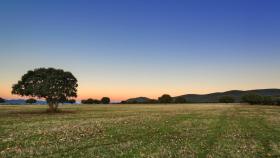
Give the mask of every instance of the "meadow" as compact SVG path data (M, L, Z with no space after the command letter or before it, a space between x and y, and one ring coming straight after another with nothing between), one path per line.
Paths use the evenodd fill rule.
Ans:
M53 114L45 113L47 107L43 105L26 105L10 106L6 105L0 106L0 157L96 157L190 157L240 157L244 158L259 157L280 157L280 106L258 106L235 104L177 104L155 105L127 105L117 104L115 105L66 105L60 106L62 112Z

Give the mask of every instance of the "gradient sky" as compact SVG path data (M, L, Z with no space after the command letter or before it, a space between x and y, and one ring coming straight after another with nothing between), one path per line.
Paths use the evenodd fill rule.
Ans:
M78 92L78 99L91 97L99 99L103 96L107 96L114 100L121 100L133 97L144 96L156 98L165 92L173 96L190 93L205 93L237 89L280 88L280 1L276 0L128 0L36 0L1 0L0 8L0 97L9 98L17 98L18 96L11 95L11 86L19 80L24 73L37 67L50 67L61 68L74 74L78 80L79 85Z

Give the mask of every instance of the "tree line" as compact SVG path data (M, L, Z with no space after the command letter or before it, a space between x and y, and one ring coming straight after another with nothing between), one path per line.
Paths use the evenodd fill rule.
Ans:
M81 100L81 103L84 104L109 104L110 102L110 98L108 97L103 97L101 100L95 99L90 98L85 100Z
M253 105L280 105L280 97L264 96L251 93L253 94L247 94L241 97L241 103L247 103ZM220 104L221 103L234 103L235 101L234 97L228 96L224 96L219 99Z
M247 94L243 96L242 95L241 101L238 101L238 102L251 104L252 105L280 105L280 97L264 96L259 95L255 94ZM120 103L125 104L140 104L138 103L147 104L157 104L164 103L162 104L174 103L178 104L183 103L192 103L192 102L187 100L187 99L182 96L176 97L172 97L168 94L164 94L156 100L154 99L150 99L144 102L137 102L136 100L128 102L129 101L123 101ZM218 99L219 104L220 103L235 103L236 101L234 97L232 96L223 96Z

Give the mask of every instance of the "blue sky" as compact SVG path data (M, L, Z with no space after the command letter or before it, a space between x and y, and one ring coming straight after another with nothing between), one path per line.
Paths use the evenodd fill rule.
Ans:
M0 4L0 61L0 73L4 75L0 82L0 95L9 98L17 97L10 95L10 87L28 70L40 67L53 67L60 68L70 71L79 79L79 98L110 96L114 100L122 100L130 97L145 96L155 98L164 93L168 93L172 95L178 95L188 93L205 93L235 89L276 88L280 88L279 60L280 56L280 2L276 0L187 0L118 0L96 0L81 1L75 0L44 0L40 1L2 0Z

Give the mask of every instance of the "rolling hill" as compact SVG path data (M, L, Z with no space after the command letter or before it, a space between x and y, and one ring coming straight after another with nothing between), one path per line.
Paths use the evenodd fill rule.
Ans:
M256 94L264 96L280 97L280 89L259 89L255 90L249 90L245 91L237 90L232 90L230 91L213 93L201 95L197 94L190 94L182 95L179 97L184 97L188 102L195 103L213 103L218 102L220 97L226 96L230 96L234 98L236 102L240 102L243 95L244 96L246 94Z
M249 90L245 91L237 90L233 90L224 92L220 92L207 94L189 94L173 97L174 98L179 97L183 97L185 98L187 102L194 103L215 103L219 102L219 99L224 96L230 96L234 98L235 100L235 102L240 102L243 95L244 96L246 94L256 94L264 96L280 97L280 89L258 89L254 90ZM132 98L125 101L125 103L149 103L154 100L146 97L138 97L136 98Z

